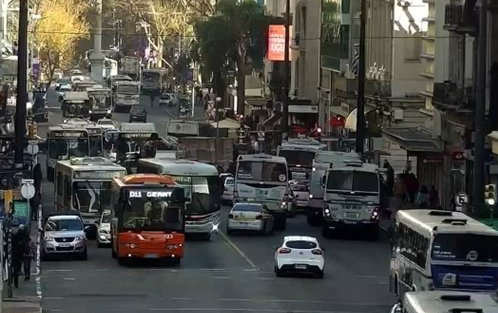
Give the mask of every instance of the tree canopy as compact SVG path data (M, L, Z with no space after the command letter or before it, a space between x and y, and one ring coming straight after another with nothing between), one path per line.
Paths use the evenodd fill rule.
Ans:
M245 86L245 76L249 71L249 67L256 68L262 66L265 50L267 29L270 21L269 17L265 15L264 8L253 0L220 0L217 4L213 15L203 18L196 22L195 27L196 46L198 50L194 56L201 64L211 79L217 94L222 95L226 87L225 78L228 70L234 69L237 74L237 81L239 86ZM244 114L245 88L238 88L238 110L239 114Z
M89 32L88 25L84 18L86 6L81 6L72 0L41 0L39 6L39 13L41 17L34 25L34 29L33 33L34 41L39 50L39 55L43 72L51 82L53 74L56 69L71 66L74 59L75 47L79 40L89 37Z

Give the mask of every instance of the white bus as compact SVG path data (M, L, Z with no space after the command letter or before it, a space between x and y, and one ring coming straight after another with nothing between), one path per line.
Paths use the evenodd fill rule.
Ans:
M353 161L360 162L361 159L359 154L352 152L330 151L318 151L315 156L311 175L309 200L306 212L307 220L308 224L314 226L319 225L323 217L324 193L324 186L322 182L327 170L333 166L343 166L348 161Z
M498 232L460 212L422 210L403 210L397 212L395 219L394 232L392 244L391 269L390 279L391 283L391 290L401 298L404 292L409 291L443 290L476 291L483 291L496 292L498 285Z
M104 210L111 210L111 182L114 177L126 176L126 169L102 157L83 157L81 158L73 158L69 160L58 161L55 167L55 183L54 187L55 195L55 207L56 211L61 211L76 210L80 211L84 221L85 226L90 228L90 234L96 234L96 221Z
M424 292L407 292L404 296L402 302L397 304L391 309L391 313L440 313L444 312L461 313L465 312L470 313L498 312L498 304L497 299L494 295L471 292L466 292L430 291L426 291Z
M374 164L363 163L356 161L352 161L340 166L334 166L327 170L325 181L324 203L322 231L324 237L330 237L332 231L336 231L347 228L352 228L366 231L369 238L374 240L378 237L379 227L380 187L380 175L378 166Z
M188 234L198 234L204 236L206 240L209 240L212 232L220 222L221 208L220 204L221 200L221 195L217 169L215 166L190 160L179 160L172 158L156 158L152 159L139 159L137 172L154 174L167 175L173 177L179 185L183 186L188 194L186 198L191 199L186 205L185 232Z
M289 173L289 180L294 181L290 186L291 191L295 204L299 208L304 209L308 206L308 202L310 185L310 180L312 172L313 160L317 152L320 151L327 150L327 145L321 143L315 139L298 137L290 139L282 143L277 149L277 155L286 159Z
M274 216L274 221L275 229L282 230L286 228L286 222L288 211L289 192L288 173L286 158L263 154L253 154L251 155L240 155L237 160L234 190L234 203L241 202L252 202L265 204Z

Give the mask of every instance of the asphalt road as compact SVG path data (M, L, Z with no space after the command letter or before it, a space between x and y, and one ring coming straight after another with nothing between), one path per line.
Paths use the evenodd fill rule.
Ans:
M373 313L388 312L395 299L389 292L388 278L389 264L389 246L384 237L376 243L355 239L342 239L328 240L321 237L319 229L308 226L302 215L289 220L287 230L283 232L276 232L270 236L240 236L228 237L225 232L227 215L229 208L225 207L223 222L210 242L196 241L187 241L185 257L180 266L174 267L168 265L144 263L128 267L119 266L111 256L110 249L96 247L95 242L91 242L88 261L66 260L43 262L42 270L43 312L95 313L106 312L202 312L318 313L354 313L358 312ZM324 279L297 277L276 278L273 272L273 255L275 247L279 245L284 236L298 234L316 236L325 250L326 266ZM44 209L49 210L53 202L53 185L47 182L43 187ZM160 122L168 117L164 110L154 107L149 115L152 122ZM51 108L50 124L61 122L60 111ZM128 118L128 114L115 114L114 119L125 122ZM39 125L41 134L47 125Z

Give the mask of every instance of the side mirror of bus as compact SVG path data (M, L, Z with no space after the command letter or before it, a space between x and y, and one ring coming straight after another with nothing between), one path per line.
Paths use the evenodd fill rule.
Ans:
M322 189L323 188L325 188L326 180L326 176L323 176L321 182Z

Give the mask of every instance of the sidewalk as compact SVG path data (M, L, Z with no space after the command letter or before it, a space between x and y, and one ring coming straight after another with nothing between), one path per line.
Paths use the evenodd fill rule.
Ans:
M24 281L24 277L22 274L19 278L19 289L12 286L13 292L13 298L5 298L7 285L5 283L2 298L2 306L0 312L5 313L41 313L42 311L41 305L42 295L41 291L39 247L39 222L31 222L31 232L30 234L32 242L37 246L37 255L31 266L31 277L30 281Z

